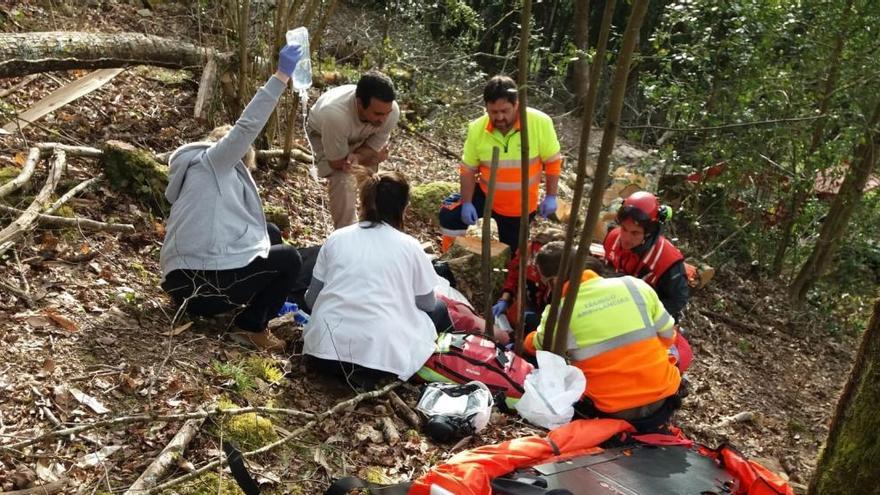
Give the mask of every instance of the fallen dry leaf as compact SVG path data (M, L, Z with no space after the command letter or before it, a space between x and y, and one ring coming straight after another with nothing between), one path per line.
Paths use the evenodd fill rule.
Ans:
M18 166L21 167L25 164L27 157L27 153L22 151L23 152L16 153L13 159Z
M74 333L78 331L77 325L71 320L59 314L51 308L47 308L45 311L46 316L50 318L56 325L69 332Z
M55 369L55 362L51 357L47 357L44 361L40 371L38 372L38 376L43 377L51 376Z
M38 315L37 315L27 317L25 321L32 327L37 329L44 328L52 323L48 318Z
M98 399L85 393L74 387L69 387L68 389L70 393L76 400L92 409L97 414L105 414L110 412Z
M103 463L111 455L122 448L122 446L106 446L98 451L86 454L80 458L76 464L76 466L80 468L93 467Z
M162 335L169 336L175 336L179 335L189 329L193 325L193 321L190 321L171 330L171 331L163 333Z

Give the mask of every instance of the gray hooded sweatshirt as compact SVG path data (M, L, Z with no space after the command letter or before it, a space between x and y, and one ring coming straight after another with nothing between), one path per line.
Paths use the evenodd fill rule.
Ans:
M166 234L160 257L163 278L175 269L205 270L224 270L244 267L257 257L267 257L270 245L265 218L257 187L242 159L273 111L286 85L274 75L255 95L229 133L215 143L200 142L183 145L169 157L169 182L165 194L172 206L166 227Z

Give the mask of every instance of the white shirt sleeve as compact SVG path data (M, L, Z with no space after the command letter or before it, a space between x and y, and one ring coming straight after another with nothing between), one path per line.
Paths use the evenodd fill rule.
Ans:
M416 296L424 295L432 292L437 284L437 276L429 258L420 247L417 241L413 240L413 262L414 266L413 283L413 289Z
M326 283L327 279L326 275L327 267L328 246L330 246L329 238L321 248L317 256L315 265L312 273L312 277Z

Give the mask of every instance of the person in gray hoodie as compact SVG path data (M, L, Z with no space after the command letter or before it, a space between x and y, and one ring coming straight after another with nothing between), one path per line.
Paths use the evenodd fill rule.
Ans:
M274 225L267 224L256 184L243 160L277 104L301 55L300 47L287 45L280 51L277 71L255 95L233 127L215 142L196 142L179 147L169 158L169 182L165 194L171 205L160 261L163 277L162 288L189 313L198 316L210 316L241 308L234 321L239 331L232 333L233 339L262 350L281 351L285 345L267 329L267 322L277 314L294 284L302 262L297 250L280 242L280 234Z

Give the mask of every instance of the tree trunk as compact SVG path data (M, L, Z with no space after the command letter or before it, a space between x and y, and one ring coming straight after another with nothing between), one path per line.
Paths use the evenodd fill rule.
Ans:
M569 272L570 261L570 253L575 241L578 218L580 214L584 188L587 176L588 152L593 119L595 113L599 83L601 79L605 63L605 57L609 35L613 21L613 16L617 0L607 0L604 5L602 22L595 51L589 71L590 77L583 108L582 123L579 147L577 172L570 213L567 223L566 236L559 273L564 274ZM545 339L552 344L546 347L553 349L553 345L557 318L559 313L558 309L563 286L567 278L563 275L558 277L553 288L549 314L544 326L545 332ZM587 65L586 59L576 63ZM594 182L594 184L604 184L604 179L602 183Z
M519 303L517 323L515 330L515 348L517 353L521 354L523 350L525 320L524 316L526 296L526 277L528 257L529 205L529 188L530 156L527 111L528 100L529 62L529 48L532 4L531 0L523 0L520 22L521 27L518 66L518 101L520 116L521 164L521 214L518 239L519 266L518 281L516 299Z
M238 71L238 104L235 115L238 115L245 107L250 97L248 87L250 76L248 60L248 45L250 26L250 0L245 0L241 2L236 2L238 9L238 18L237 35L239 39L239 57L240 61Z
M865 135L855 147L853 161L823 223L816 245L789 288L789 296L795 302L802 302L808 291L829 266L838 243L845 233L851 216L860 203L867 180L877 161L878 146L880 146L880 100L878 100L867 128Z
M573 65L571 88L575 96L575 101L578 106L583 104L586 93L588 80L589 64L587 61L587 54L589 35L589 0L575 0L574 21L574 43L575 47L578 52L578 59Z
M876 411L876 405L880 399L880 298L875 303L873 315L865 332L850 375L837 406L826 443L818 462L817 468L806 495L845 495L875 493L880 483L880 472L875 461L880 455L880 416Z
M585 222L579 240L577 254L567 275L569 281L569 285L559 318L553 346L554 352L560 354L564 351L568 329L578 292L585 259L589 254L591 237L603 206L603 198L611 157L617 134L625 96L631 63L640 31L650 0L634 0L630 16L622 42L615 69L605 126L596 166L591 194Z
M829 57L828 69L818 107L818 115L826 115L831 105L831 98L837 86L841 64L844 43L849 33L849 20L854 0L848 0L841 15L840 28L836 33L832 50ZM792 192L791 206L784 218L781 226L779 240L773 263L773 274L778 277L782 272L786 253L791 242L793 229L800 211L807 199L812 184L800 185L797 175L797 170L795 170L794 186ZM810 160L821 145L827 118L818 118L814 123L811 135L811 142L804 160Z
M206 63L209 50L192 44L139 33L32 32L31 32L25 33L0 33L0 78L18 77L34 73L78 69L90 69L123 67L137 65L149 65L172 68L199 67ZM229 55L219 55L219 62L226 63L230 59Z

